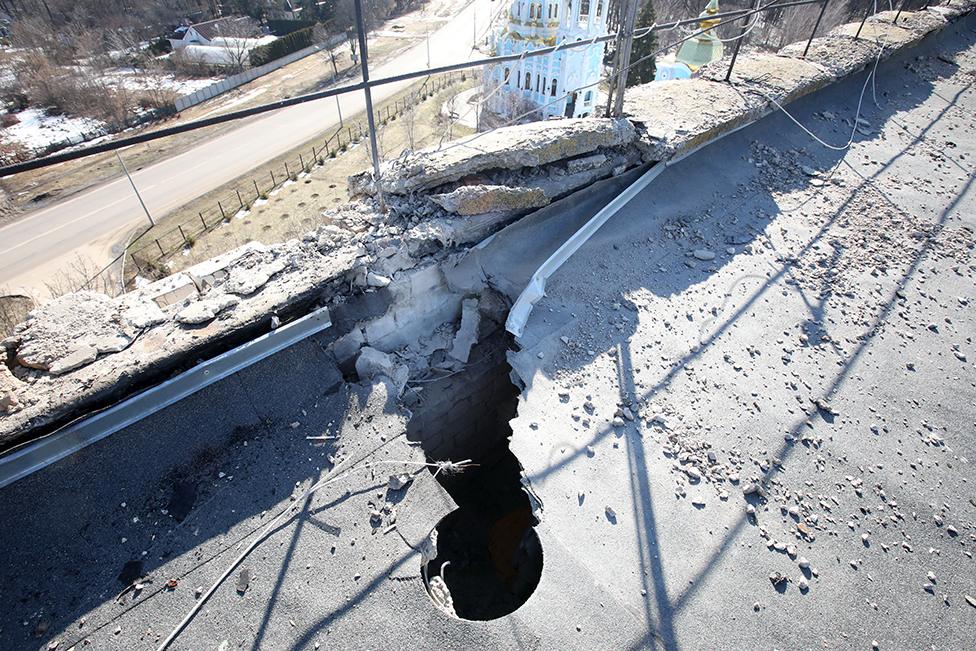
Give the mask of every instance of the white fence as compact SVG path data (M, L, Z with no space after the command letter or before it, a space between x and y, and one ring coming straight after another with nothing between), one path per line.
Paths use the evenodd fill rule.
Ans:
M337 34L329 37L325 42L307 47L260 66L248 69L240 73L226 78L216 83L179 98L174 103L175 108L178 112L229 91L286 65L322 50L335 47L346 40L346 36L342 34Z

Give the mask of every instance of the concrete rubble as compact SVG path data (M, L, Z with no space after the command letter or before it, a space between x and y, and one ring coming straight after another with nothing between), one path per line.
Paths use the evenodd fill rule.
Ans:
M477 134L448 144L440 149L430 149L410 154L397 160L384 163L381 169L381 188L383 192L402 195L447 184L485 171L498 169L513 170L537 167L591 153L601 148L613 148L626 146L634 140L636 133L632 125L625 120L577 118L565 120L538 122L501 128L491 132L490 138ZM349 178L350 194L374 194L377 190L370 170Z
M540 188L512 187L501 185L470 185L461 186L449 193L431 195L431 200L449 212L464 216L478 215L501 210L524 210L546 206L550 200Z

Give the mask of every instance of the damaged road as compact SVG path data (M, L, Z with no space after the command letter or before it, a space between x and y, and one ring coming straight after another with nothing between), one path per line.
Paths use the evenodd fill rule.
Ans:
M0 646L7 648L155 648L197 608L170 648L316 648L332 646L447 648L736 648L973 646L972 496L973 294L973 35L971 16L881 65L877 80L879 105L853 118L863 74L789 105L797 119L831 142L857 137L844 155L820 149L782 114L772 115L671 166L560 269L517 343L503 331L509 308L543 260L658 159L677 160L706 141L679 125L656 132L645 103L633 108L633 121L561 121L545 127L554 139L525 158L448 153L420 158L443 167L427 187L407 160L401 182L390 172L391 216L380 215L368 198L331 215L333 222L298 240L272 246L251 245L115 300L76 294L43 307L5 343L8 364L0 366L5 443L52 429L78 411L95 407L316 307L327 306L333 326L3 489L0 582L7 607L0 616ZM822 83L824 73L786 72L764 79L746 62L740 81L782 98ZM742 110L710 117L712 137L736 127ZM73 314L98 323L70 334L48 326ZM928 31L871 26L910 45ZM754 119L770 108L752 95L743 109ZM350 181L368 195L371 181L365 174ZM829 59L832 43L810 50Z

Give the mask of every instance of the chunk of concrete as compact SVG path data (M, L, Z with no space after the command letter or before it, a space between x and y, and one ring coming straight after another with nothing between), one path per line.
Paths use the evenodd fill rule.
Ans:
M431 200L450 212L465 216L479 215L497 211L524 210L542 207L548 204L550 200L542 189L529 187L512 187L501 185L464 185L449 193L431 195Z
M402 393L409 376L409 369L404 365L395 363L391 356L377 349L368 346L362 348L355 365L357 373L361 380L375 380L382 376L391 380L396 387L398 396Z
M607 161L607 157L601 153L570 160L566 164L566 168L569 173L574 173L599 167Z
M366 339L361 328L354 328L352 331L337 339L332 345L332 350L333 354L340 366L346 364L358 354L360 348L366 343Z
M98 349L90 345L81 345L66 355L53 362L48 370L53 375L61 375L82 367L94 361L98 355Z
M0 413L12 413L20 409L21 405L18 393L18 382L5 364L0 363Z
M381 288L388 286L391 282L391 278L372 272L368 272L366 276L366 283L368 287Z
M123 311L122 316L125 321L133 327L139 330L147 329L165 322L167 319L166 315L155 301L143 299L137 299L130 302L127 306L123 303Z
M229 277L226 283L222 288L226 292L242 296L250 296L267 284L271 277L261 269L234 268L230 272Z
M210 321L223 311L239 303L239 299L234 296L222 294L192 303L179 312L176 316L176 321L182 324L189 325L198 325L206 323Z
M129 327L119 313L119 306L106 295L85 291L60 296L34 311L12 339L18 363L27 367L47 370L70 355L72 364L91 355L77 356L78 351L92 349L98 352L116 352L124 348L131 341ZM66 364L58 364L58 368L63 368Z
M478 308L478 300L474 298L467 298L462 303L462 313L460 325L454 339L452 347L449 353L451 357L463 363L467 363L469 358L471 349L478 340L478 329L480 322L480 314Z
M434 148L422 150L383 165L381 186L385 193L406 194L419 189L436 187L485 170L498 169L516 170L527 167L534 167L591 153L600 148L609 148L629 145L636 137L636 130L626 119L577 118L510 126L466 138L439 149ZM350 195L373 194L377 191L371 170L349 177Z

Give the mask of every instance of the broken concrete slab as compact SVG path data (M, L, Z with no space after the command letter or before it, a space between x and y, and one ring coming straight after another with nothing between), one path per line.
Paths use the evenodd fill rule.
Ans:
M770 97L782 104L796 99L802 95L817 90L833 80L833 75L817 64L784 56L764 53L748 53L737 59L730 81L732 85L745 93L756 92L763 97ZM717 81L724 81L730 60L723 59L704 66L699 72L701 78Z
M490 169L503 169L514 170L527 167L535 167L593 152L598 149L625 146L631 143L637 135L633 127L627 120L609 119L576 118L554 121L538 122L501 128L491 132L491 138L479 134L457 141L439 149L426 149L383 164L381 186L384 192L403 194L426 188L432 188ZM375 190L372 172L367 171L349 178L350 195L373 194Z
M5 447L30 437L87 409L116 401L136 387L145 387L168 376L171 371L186 364L186 360L207 358L241 342L241 338L266 332L270 313L285 319L303 314L324 297L338 293L338 288L349 286L345 277L361 255L361 246L340 247L323 256L312 243L294 241L254 250L263 266L279 260L288 261L288 267L273 277L262 290L244 298L225 294L219 289L227 280L213 275L216 289L209 290L199 302L205 306L193 310L222 312L219 319L213 319L204 327L189 327L170 316L178 309L175 305L159 310L168 318L159 324L159 313L144 305L158 296L173 288L168 279L114 299L88 292L44 305L3 344L14 359L21 355L45 368L18 364L14 370L20 386L17 392L20 408L0 419L0 446ZM56 378L46 371L52 363L88 343L101 353L95 360ZM85 312L84 308L64 310L65 302L84 302L91 294L98 309ZM199 294L194 285L191 300ZM180 309L190 307L185 298ZM234 310L225 309L236 302ZM137 325L147 325L143 332Z
M449 353L452 358L467 364L471 349L478 341L478 330L480 322L479 301L475 298L467 298L462 303L462 313L461 322L454 338L452 347Z
M16 328L14 334L5 341L6 348L14 348L18 364L26 367L47 370L60 360L70 355L73 363L88 356L79 357L76 351L90 347L99 353L117 352L130 342L133 332L121 316L116 302L104 295L88 291L81 291L56 298L32 312L27 322Z
M874 41L835 33L829 34L813 39L805 58L807 62L820 65L836 78L842 78L860 71L872 63L876 58L880 48ZM781 55L800 59L806 47L806 42L798 42L786 46L779 51Z
M749 100L731 86L703 79L692 79L652 83L628 89L625 99L624 112L642 128L638 145L644 153L645 160L661 161L678 157L713 139L720 134L752 121L761 115L762 104Z
M212 320L223 311L236 305L241 301L238 297L226 294L216 294L190 304L177 313L175 320L179 323L187 325L201 325Z
M464 216L480 215L499 211L526 210L546 206L550 200L540 188L524 187L513 187L501 185L463 185L448 193L431 195L429 199L449 212Z

